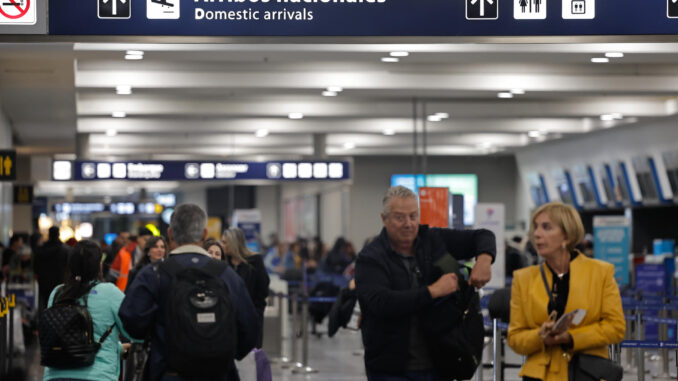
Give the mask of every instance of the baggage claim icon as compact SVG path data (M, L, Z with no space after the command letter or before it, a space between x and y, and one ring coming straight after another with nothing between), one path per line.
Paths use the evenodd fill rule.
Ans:
M498 19L498 4L499 0L466 0L466 20L494 20Z

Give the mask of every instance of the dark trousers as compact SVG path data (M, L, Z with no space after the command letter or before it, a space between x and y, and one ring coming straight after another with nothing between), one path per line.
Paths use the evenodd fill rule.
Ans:
M528 377L523 377L523 381L542 381L539 379Z
M449 381L441 377L433 370L423 370L421 371L407 371L404 375L400 376L396 376L378 373L367 371L367 380L370 381Z

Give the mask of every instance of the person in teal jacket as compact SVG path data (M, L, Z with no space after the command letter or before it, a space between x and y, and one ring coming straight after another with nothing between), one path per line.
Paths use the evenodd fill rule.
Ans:
M103 343L96 355L94 363L90 366L71 369L61 369L46 367L43 380L113 381L117 381L120 373L120 359L124 348L118 339L120 334L130 338L129 334L126 333L118 316L118 311L123 299L124 295L113 283L102 283L101 259L103 255L98 245L91 241L81 241L72 250L69 257L64 284L57 286L52 292L49 298L48 307L53 305L55 298L68 297L76 297L82 304L82 297L89 290L87 302L87 307L93 322L94 341L98 341L109 327L113 326L113 330Z

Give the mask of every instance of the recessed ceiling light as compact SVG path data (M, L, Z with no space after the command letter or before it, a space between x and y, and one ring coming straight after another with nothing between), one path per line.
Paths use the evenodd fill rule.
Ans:
M291 112L293 113L289 113L288 116L289 119L303 119L304 115L303 113L297 112Z
M355 143L353 142L345 142L343 145L344 148L347 149L351 149L355 148Z
M594 63L607 63L609 62L609 58L601 57L593 57L595 58L591 58L591 62Z
M337 96L337 92L331 91L324 91L323 90L322 95L328 97L332 97Z
M434 114L443 119L449 118L449 113L441 112L437 112L439 113Z
M381 60L383 62L391 63L395 63L399 62L399 58L395 57L382 57Z
M477 144L477 147L481 149L490 149L488 148L492 147L492 143L488 142L482 142L484 143Z
M510 92L501 92L497 94L498 98L507 99L513 98L514 95Z
M339 86L328 86L327 89L327 91L334 92L342 92L343 90L343 88Z
M124 118L126 117L126 113L122 111L116 111L112 112L112 117L117 118Z
M436 115L429 115L427 118L428 121L433 122L439 122L443 119L440 116Z
M600 119L603 121L611 121L615 119L612 114L604 114L600 116Z
M117 130L113 129L109 129L107 130L106 131L106 136L111 137L113 137L117 135L118 134Z
M119 95L130 95L132 92L132 87L129 85L120 85L116 86L116 93Z
M403 51L393 51L395 52L391 52L390 55L392 57L405 57L409 56L409 52Z
M126 53L128 55L139 55L143 56L144 55L144 51L138 50L127 50Z
M525 90L524 89L520 89L516 88L517 89L512 89L511 88L510 93L517 95L521 95L525 94Z
M143 55L137 55L127 54L126 56L125 54L125 59L128 60L141 60L143 59Z
M529 131L527 135L531 138L536 138L540 136L541 136L541 132L536 130L532 130L534 131Z
M607 52L606 54L605 52L605 57L612 58L622 58L624 57L624 53L620 52Z
M255 136L260 138L269 135L269 130L267 129L259 129L255 131Z
M395 131L392 129L384 129L383 131L383 135L390 136L395 135Z
M623 115L620 113L611 113L613 114L609 114L611 115L613 119L619 120L623 119Z

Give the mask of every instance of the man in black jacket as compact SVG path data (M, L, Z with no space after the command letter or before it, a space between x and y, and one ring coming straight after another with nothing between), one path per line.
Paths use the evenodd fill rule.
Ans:
M37 275L39 288L39 311L41 312L46 308L47 302L52 291L56 286L64 282L65 272L68 259L68 248L59 240L60 230L58 226L52 226L48 232L48 240L42 247L38 248L35 254L34 265L35 274Z
M168 321L168 305L173 288L170 274L160 265L157 269L153 266L147 266L141 269L128 289L118 314L126 331L135 338L145 338L151 335L150 371L150 381L176 381L203 380L208 377L195 377L181 376L176 364L168 360L176 353L170 353L169 335L187 336L187 331L179 332L170 330L176 320ZM172 262L184 268L199 268L206 269L221 266L201 246L207 235L207 214L196 204L182 204L177 207L172 215L168 232L168 238L173 249L164 263ZM235 358L241 361L255 346L260 332L256 311L244 283L231 267L225 267L219 278L228 290L228 295L234 311L236 337L231 340L236 343ZM238 381L239 377L233 360L221 360L202 359L195 362L193 371L199 373L200 367L214 367L219 360L230 369L219 376L208 378L212 381ZM194 322L207 325L216 323L219 317L212 313L198 313ZM205 351L207 348L184 347L188 351ZM190 303L206 303L197 297L190 299ZM200 296L209 302L210 295L206 292ZM189 304L179 308L189 312ZM205 337L193 337L202 340L209 339Z
M442 275L439 279L433 279L433 263L448 253L458 259L469 259L475 257L476 261L468 281L473 287L483 287L490 279L492 262L496 252L495 234L487 230L458 230L430 228L426 225L419 225L419 208L416 194L401 185L389 189L383 200L383 210L381 216L384 227L378 237L361 251L356 262L356 287L362 315L361 328L365 352L365 365L369 381L441 380L433 366L428 350L429 345L424 338L419 322L418 314L437 299L459 290L458 277L452 273Z

